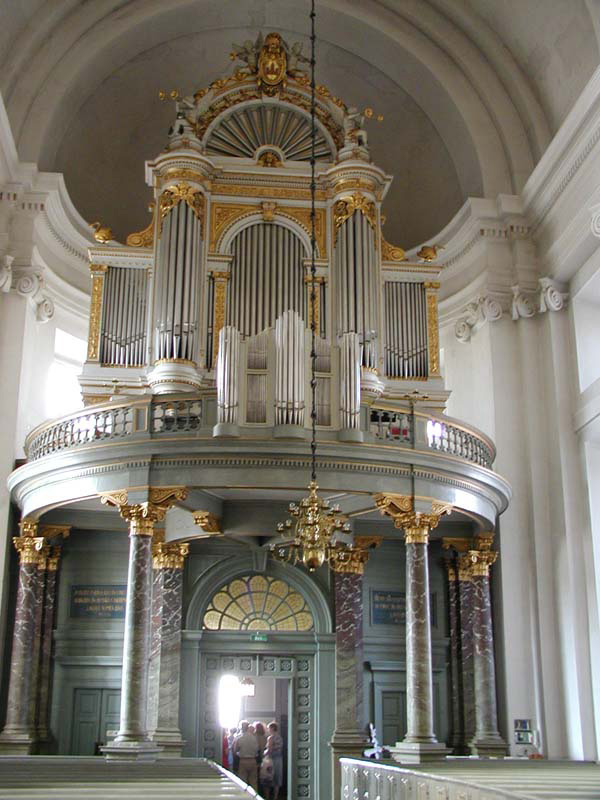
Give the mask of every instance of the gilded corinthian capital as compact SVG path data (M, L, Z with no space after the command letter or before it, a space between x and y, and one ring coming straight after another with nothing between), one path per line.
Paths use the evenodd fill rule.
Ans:
M39 565L45 560L44 549L45 540L43 536L38 536L38 520L24 519L19 524L20 532L20 536L13 537L13 543L19 555L19 561L21 565Z
M404 530L407 543L427 543L429 531L437 526L442 515L451 513L452 506L435 500L431 500L431 511L415 511L413 497L395 494L381 493L374 496L375 503L384 516L390 516L394 521L395 528Z
M470 550L460 556L458 561L459 565L459 578L463 580L470 580L475 577L489 577L489 567L496 562L498 555L498 551L484 550Z
M171 487L156 487L150 488L148 494L149 500L134 504L128 504L128 490L119 490L114 492L102 493L100 497L103 504L116 507L122 517L130 523L130 535L137 535L152 536L154 532L154 524L164 518L167 512L176 502L184 500L187 495L187 489L183 487Z

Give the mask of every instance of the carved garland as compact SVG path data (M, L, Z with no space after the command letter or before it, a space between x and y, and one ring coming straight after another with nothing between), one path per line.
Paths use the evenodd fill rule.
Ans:
M162 221L180 202L184 201L192 210L199 221L201 226L201 235L203 230L203 221L205 204L203 193L186 183L182 182L170 186L162 192L159 199L160 219L160 233L162 233Z
M363 214L375 233L376 229L376 210L375 203L369 200L366 196L359 192L355 192L351 195L345 196L336 201L333 207L335 238L337 243L337 235L340 227L357 211Z

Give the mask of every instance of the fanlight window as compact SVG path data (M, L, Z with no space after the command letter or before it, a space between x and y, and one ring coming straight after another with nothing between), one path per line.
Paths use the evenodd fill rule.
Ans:
M214 595L205 612L202 626L204 630L222 630L239 631L243 630L308 631L314 628L313 617L303 597L284 581L268 576L255 575L238 578L222 588Z

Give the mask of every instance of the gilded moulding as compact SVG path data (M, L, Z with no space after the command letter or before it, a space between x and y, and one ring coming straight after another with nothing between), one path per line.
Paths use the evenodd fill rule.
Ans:
M213 357L212 364L215 365L218 354L219 342L219 334L225 323L226 303L227 283L230 277L230 273L223 271L214 271L210 273L214 283L213 314Z
M437 282L424 282L424 286L426 293L427 321L428 351L428 369L429 377L440 377L439 340L438 306L437 291L441 285Z
M397 262L401 262L406 260L406 253L402 247L390 244L381 234L382 252L382 261Z
M269 198L278 199L303 200L310 200L310 190L308 189L272 185L266 186L251 185L249 184L244 185L236 183L213 183L212 188L212 192L213 196L223 195L228 196ZM317 190L316 196L316 200L323 201L327 199L327 193L322 190Z
M265 203L255 205L239 204L213 203L211 207L210 240L210 252L217 252L223 237L229 228L236 222L245 217L260 213L265 221L275 221L277 216L287 217L300 225L306 233L310 235L311 228L310 219L310 209L291 206L277 206L271 203L267 208ZM315 232L318 255L323 257L326 252L326 209L316 209L315 226Z
M154 227L155 217L154 213L156 204L153 200L149 205L149 209L152 213L152 218L148 226L144 229L142 231L130 233L126 239L126 243L128 246L135 247L152 248L154 241Z
M104 278L105 274L108 269L106 265L100 265L92 264L90 266L92 282L91 292L87 358L88 361L99 361L99 346L103 300Z

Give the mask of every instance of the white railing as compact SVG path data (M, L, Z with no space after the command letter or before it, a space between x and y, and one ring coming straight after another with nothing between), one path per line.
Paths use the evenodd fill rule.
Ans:
M427 771L413 771L407 766L394 765L387 762L341 758L340 762L341 766L341 795L335 800L421 800L466 800L522 800L530 796L520 792L516 793L500 788L501 780L495 786L488 779L483 786L480 777L475 771L470 780L461 775L435 774L435 763L429 764ZM441 761L442 768L446 773L447 769Z
M426 426L427 443L430 448L465 459L484 467L491 468L495 455L493 448L485 439L466 429L438 419L428 419Z
M76 447L135 436L139 438L158 437L168 434L189 434L204 429L207 434L217 420L208 417L204 396L190 393L189 395L146 397L123 403L110 403L103 406L89 407L71 415L43 424L30 433L24 445L29 462ZM421 451L435 451L458 458L483 467L491 468L495 457L495 450L492 442L483 434L441 415L426 414L405 408L380 408L373 406L370 410L369 432L375 441Z
M151 408L151 430L152 434L166 432L184 432L198 430L202 424L202 400L196 396L189 399L181 399L170 401L153 402Z
M128 436L132 433L133 425L133 410L131 406L118 406L110 408L84 410L69 417L63 418L42 428L34 430L27 439L26 446L26 453L29 460L36 460L46 455L56 453L79 445Z

